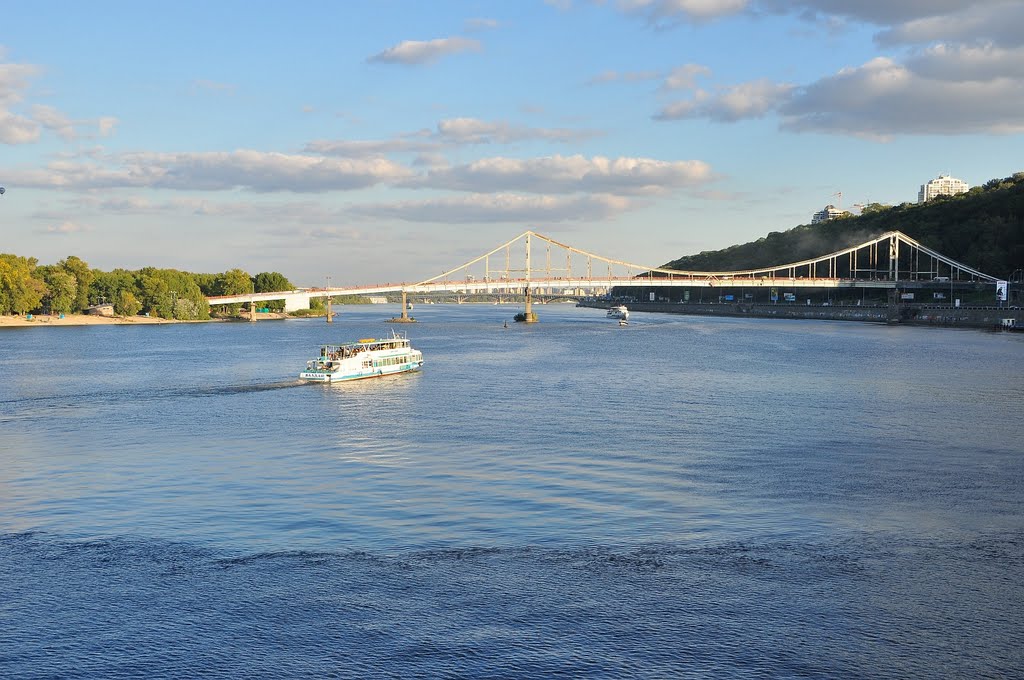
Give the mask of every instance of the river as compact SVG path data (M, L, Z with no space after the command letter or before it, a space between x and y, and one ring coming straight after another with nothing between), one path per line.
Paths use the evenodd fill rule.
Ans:
M512 324L513 305L417 305L417 323L399 327L426 356L423 372L337 385L301 384L295 376L321 344L389 334L396 306L341 306L333 326L316 319L234 323L0 329L0 676L12 678L86 677L1019 677L1024 674L1024 407L1024 335L833 322L633 314L624 328L596 309L539 305L540 324Z

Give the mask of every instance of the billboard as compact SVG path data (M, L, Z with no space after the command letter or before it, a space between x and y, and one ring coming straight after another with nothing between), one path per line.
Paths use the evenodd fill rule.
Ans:
M1008 283L1004 280L997 280L995 286L996 284L996 299L1001 302L1007 301L1007 289Z

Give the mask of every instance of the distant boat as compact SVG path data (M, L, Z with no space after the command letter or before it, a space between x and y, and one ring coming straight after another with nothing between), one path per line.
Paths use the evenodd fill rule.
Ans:
M355 342L336 345L321 345L320 354L316 359L308 361L306 370L299 373L299 379L312 382L336 382L383 376L392 374L419 370L423 364L422 352L411 347L410 342L405 335L399 335L392 330L392 337L378 340L371 338L361 339Z
M620 305L620 306L611 307L607 312L607 317L622 320L628 320L629 314L628 309L624 306Z

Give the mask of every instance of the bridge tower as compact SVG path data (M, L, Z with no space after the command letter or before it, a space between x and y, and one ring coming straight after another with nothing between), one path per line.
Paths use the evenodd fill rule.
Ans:
M536 315L532 310L531 266L531 232L527 231L525 237L525 245L526 249L525 260L525 278L526 282L525 291L525 308L523 314L514 316L516 321L528 323L535 323L539 320Z

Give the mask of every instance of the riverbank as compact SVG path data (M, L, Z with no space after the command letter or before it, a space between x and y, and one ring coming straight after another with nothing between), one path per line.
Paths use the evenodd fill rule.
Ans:
M30 318L24 315L0 315L0 327L66 326L101 325L133 325L181 323L175 320L168 320L157 317L134 316L130 317L107 317L95 315L75 314L67 314L62 318L58 315L34 315Z
M148 325L190 323L200 323L233 321L249 321L247 314L237 317L226 318L222 317L203 320L171 320L158 317L137 315L128 317L113 316L109 317L96 315L78 314L68 314L61 317L57 315L33 315L29 318L24 315L0 315L0 328L9 327L77 326L94 325ZM288 314L276 312L257 313L256 321L271 320L289 318Z
M924 326L993 329L1000 326L1003 319L1012 318L1019 325L1024 323L1024 312L1020 309L989 307L963 307L959 308L904 304L896 306L882 305L804 305L788 303L771 305L757 304L647 303L634 302L627 305L630 311L715 316L831 320L868 322ZM580 306L606 309L611 304L604 301L581 301Z

